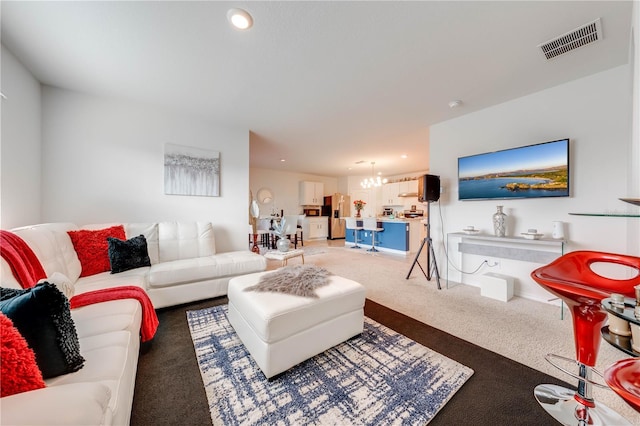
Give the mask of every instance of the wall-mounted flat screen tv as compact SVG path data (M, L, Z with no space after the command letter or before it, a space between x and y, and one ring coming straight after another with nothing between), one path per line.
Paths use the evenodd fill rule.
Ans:
M556 197L568 197L570 193L569 176L569 138L554 141L458 158L458 180L459 200L477 200L523 198Z

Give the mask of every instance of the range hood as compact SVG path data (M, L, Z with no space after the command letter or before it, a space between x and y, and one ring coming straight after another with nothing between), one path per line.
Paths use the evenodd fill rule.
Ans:
M416 192L403 192L398 194L398 197L418 197L418 193Z

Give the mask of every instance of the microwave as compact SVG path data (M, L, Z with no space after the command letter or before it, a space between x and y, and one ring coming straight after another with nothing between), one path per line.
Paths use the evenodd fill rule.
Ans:
M320 208L306 208L308 209L303 209L304 214L307 216L320 216L321 210Z

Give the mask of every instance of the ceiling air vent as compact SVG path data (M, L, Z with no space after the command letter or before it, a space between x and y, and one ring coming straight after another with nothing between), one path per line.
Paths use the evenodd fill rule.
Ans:
M596 42L602 38L601 21L599 17L598 19L566 33L558 37L544 43L538 45L547 60L551 59L583 46Z

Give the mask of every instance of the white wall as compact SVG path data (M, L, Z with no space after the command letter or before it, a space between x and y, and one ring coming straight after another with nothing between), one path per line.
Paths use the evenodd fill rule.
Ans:
M636 1L633 3L632 24L632 31L630 43L630 78L633 84L632 141L629 152L630 174L630 186L629 197L636 198L640 198L640 2ZM640 253L640 238L629 239L628 253ZM636 220L630 222L629 231L631 235L640 235L640 220Z
M473 225L489 235L493 232L491 218L498 205L504 205L509 219L508 235L517 236L531 227L550 236L553 220L566 221L566 233L569 240L567 251L582 249L598 250L639 255L627 251L629 247L636 246L639 235L630 233L632 219L572 216L569 212L603 212L607 210L628 210L631 205L619 201L617 197L628 197L631 186L628 156L630 152L632 100L628 66L622 66L432 126L431 131L430 173L440 175L445 191L440 200L443 222L439 218L438 205L432 205L432 236L438 251L438 261L442 271L447 268L442 246L443 234L460 231L465 225ZM457 157L566 138L571 138L571 157L570 161L571 197L565 198L485 201L457 201ZM501 270L490 270L517 277L516 294L545 301L549 297L528 275L539 265L526 262L501 260ZM477 256L465 256L464 270L473 269L483 260ZM477 284L477 274L462 276L462 282ZM480 272L487 272L486 266Z
M189 220L206 220L214 223L218 251L247 249L249 166L249 129L230 128L196 117L125 101L107 99L46 86L42 87L42 126L43 182L42 189L43 221L70 221L80 225L88 223ZM221 197L164 195L163 162L164 147L166 143L202 148L220 152L221 168Z
M1 89L6 98L1 100L1 144L0 155L1 161L0 172L0 226L4 229L41 222L41 97L40 84L33 76L3 44L1 50Z
M258 168L251 168L249 177L250 187L256 199L257 193L261 188L270 188L274 197L274 202L268 205L259 204L261 216L269 216L272 212L280 214L280 210L284 210L284 215L301 214L303 209L299 203L299 181L305 181L322 182L324 185L324 195L327 196L338 192L338 178L268 169Z

